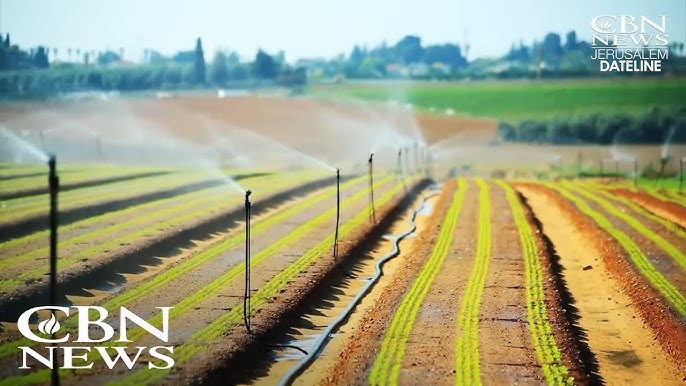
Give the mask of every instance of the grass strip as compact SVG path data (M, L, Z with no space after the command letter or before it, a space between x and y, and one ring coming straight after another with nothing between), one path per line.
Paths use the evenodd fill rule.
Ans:
M549 321L547 314L543 272L537 249L534 235L521 204L513 188L502 180L495 183L502 188L511 209L514 221L519 233L525 269L525 298L527 310L527 323L538 361L541 366L547 385L573 385L573 380L566 366L562 362L562 356L552 331L552 327Z

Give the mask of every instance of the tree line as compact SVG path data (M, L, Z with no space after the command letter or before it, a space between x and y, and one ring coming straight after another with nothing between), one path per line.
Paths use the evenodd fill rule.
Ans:
M118 52L109 50L99 53L95 61L91 63L90 53L85 51L82 63L49 63L46 49L41 46L34 50L24 51L16 45L11 45L9 33L4 40L0 35L0 94L9 97L41 97L63 92L94 90L111 91L135 91L156 89L167 90L210 87L225 87L231 84L253 85L258 82L293 87L300 87L306 83L306 73L304 68L296 68L283 61L283 53L273 56L259 49L252 62L241 62L235 53L216 52L210 64L206 63L201 39L197 37L194 49L177 53L171 57L166 57L153 50L146 50L144 64L134 64L123 61L123 49Z
M557 118L539 121L535 120L527 120L517 123L500 122L498 128L498 135L501 140L506 141L532 143L561 144L598 144L602 145L621 144L659 144L667 142L678 143L686 143L686 107L653 107L643 114L631 115L623 113L582 115L570 118Z

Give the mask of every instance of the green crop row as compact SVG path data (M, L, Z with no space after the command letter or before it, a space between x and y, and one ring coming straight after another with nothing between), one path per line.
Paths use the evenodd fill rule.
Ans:
M660 216L654 214L637 203L630 199L617 195L611 193L602 189L594 189L595 192L608 199L619 202L645 217L660 224L666 229L682 238L686 239L686 232L684 229L670 221Z
M527 309L527 317L528 327L535 350L537 359L542 368L543 374L548 385L573 385L573 379L569 374L567 367L562 363L562 356L554 336L547 314L544 284L545 279L539 258L534 235L521 204L513 188L502 180L495 183L503 189L512 212L513 218L519 233L525 269L525 297Z
M255 293L251 305L251 312L256 312L270 299L275 296L302 271L310 265L332 245L334 234L330 235L308 251L285 269L281 271ZM242 319L242 308L237 306L219 317L212 323L193 334L187 343L175 346L174 353L176 365L182 364L196 354L207 349L212 340L219 338L232 324L238 324ZM168 275L162 280L158 279L162 274L152 279L158 283L153 287L147 282L110 301L102 306L109 310L114 309L148 292L152 289L170 281L181 273L177 269L174 275ZM211 288L201 288L190 300L184 299L184 309L186 304L197 304L227 285L225 276L240 276L245 264L241 263L210 284ZM126 385L137 384L148 384L165 376L169 371L161 370L153 372L145 371L137 371L119 382ZM36 371L22 377L11 377L0 381L0 386L13 385L20 380L22 384L30 384L43 383L48 379L50 370L45 369ZM309 230L323 219L332 217L335 213L335 207L300 227L300 231L295 231L284 237L286 241L284 245L296 241ZM223 243L201 253L207 261L208 254L214 256L242 243L245 235L236 235ZM352 219L341 226L339 234L343 238L367 219L368 215L366 210L361 210ZM282 212L254 226L252 230L253 235L258 234L258 227L263 224L259 231L265 231L267 224L274 225L295 214ZM396 185L376 201L377 205L383 205L402 189L401 183ZM370 188L365 188L343 202L347 204L368 194ZM128 336L133 341L144 335L142 328L132 329ZM67 319L64 324L64 331L73 330L76 326L75 319ZM266 259L267 255L258 256L261 252L251 260L251 268ZM311 207L313 200L302 200L296 207L301 208ZM22 345L12 342L9 353L16 352L16 348ZM387 176L377 184L387 184L391 178ZM0 346L0 357L5 356L4 349L8 344ZM161 318L157 315L152 318L153 322L159 324ZM180 305L176 305L171 311L170 317L180 314L173 311ZM177 266L164 273L175 270ZM32 344L31 340L23 343Z
M476 181L480 187L479 200L479 206L478 233L476 255L475 261L468 281L467 288L463 296L457 323L458 335L455 346L456 364L456 385L481 385L480 373L478 327L480 306L489 265L492 245L491 240L492 236L491 232L489 187L481 178Z
M445 215L437 241L429 258L400 304L382 340L380 350L376 357L370 374L369 383L373 385L396 384L405 351L406 345L420 307L431 285L443 264L452 243L453 237L467 187L466 180L460 179L450 207Z
M239 206L244 198L236 195L228 199L218 195L213 195L191 203L198 206L195 211L183 211L177 206L170 206L155 213L154 218L159 220L143 228L83 249L59 260L57 267L61 270L67 269L80 262L88 260L94 256L114 250L121 246L130 244L146 237L152 236L159 232L203 217L212 212L221 210L227 207ZM6 292L28 281L42 277L47 269L47 261L41 266L27 270L12 278L0 280L0 292ZM108 227L104 227L89 233L87 238L95 238L134 226L138 222L147 222L151 218L147 215L133 219L128 222L116 223ZM45 252L45 248L41 251L34 251L13 259L0 260L0 267L23 263L41 257L40 253ZM283 185L289 186L294 183L288 182ZM273 188L282 189L281 185ZM184 215L177 215L180 211Z
M114 200L135 197L139 195L183 186L189 183L198 182L202 179L190 174L173 174L149 177L125 181L66 191L61 193L58 198L58 207L62 211ZM3 215L3 224L14 220L26 218L47 212L49 201L47 193L28 197L5 200L0 211Z
M314 263L330 249L333 242L333 231L318 244L300 257L286 268L277 274L254 294L251 304L250 313L254 313L260 310L276 296L292 281ZM236 306L226 313L221 315L209 325L196 332L190 337L189 342L175 347L174 352L176 365L183 364L199 353L207 350L211 342L221 337L230 327L242 324L242 307ZM145 370L140 370L111 385L149 384L159 380L168 374L170 370L161 370L153 372ZM368 208L364 209L340 227L340 236L345 237L368 220ZM376 202L377 207L384 205L403 189L402 183L396 183L390 190L382 195Z
M672 258L681 268L686 270L686 255L671 243L647 227L641 222L629 214L619 209L612 203L594 194L590 190L579 187L573 190L573 191L599 205L604 210L611 215L623 221L639 233L653 242L670 255Z
M60 183L63 185L79 183L109 178L132 176L142 173L151 172L167 172L170 170L136 167L102 167L95 169L87 169L71 172L60 176ZM45 176L37 176L17 178L0 185L0 193L9 193L25 191L47 187L47 166Z
M245 234L237 233L225 239L221 242L190 256L177 265L173 266L150 279L104 303L102 307L113 313L121 307L142 297L154 290L171 282L177 277L182 275L239 245L245 240ZM309 200L301 200L296 205L256 223L251 230L255 237L283 221L334 195L336 190L332 187L319 192ZM22 338L17 341L4 344L0 346L0 358L15 352L19 346L32 344L29 340ZM63 322L63 331L72 331L76 326L76 319L68 319ZM362 181L365 177L359 177L342 184L341 188L345 189ZM262 260L257 260L258 256L252 258L252 264L257 264ZM292 233L288 238L293 239ZM235 268L236 272L241 269Z
M158 200L116 211L109 212L70 224L61 228L62 232L95 226L102 222L108 225L100 225L97 230L81 234L67 239L61 238L59 242L59 250L77 245L83 241L96 238L101 235L111 235L121 230L134 229L148 223L154 223L158 226L160 221L171 218L178 213L188 213L195 207L199 207L196 212L201 215L203 211L208 211L207 204L216 201L215 206L221 201L225 204L238 203L243 198L236 195L226 197L220 193L226 193L226 187L214 187L169 198ZM279 190L300 183L302 179L290 179L276 185L270 180L259 176L245 180L254 188L260 189L268 187L273 190ZM0 260L0 268L47 256L47 247L32 250L32 251L20 256ZM24 237L11 240L0 244L1 248L8 248L23 244L29 245L42 238L47 238L49 231L41 231ZM144 217L130 217L134 214L146 213ZM121 221L120 218L125 219L130 216L129 220ZM92 254L91 250L86 254Z
M591 208L585 201L564 188L547 182L541 182L542 185L558 192L565 198L573 203L579 211L591 218L597 223L600 228L606 232L616 240L628 254L629 259L639 271L651 284L674 308L682 317L686 317L686 299L682 293L676 288L656 269L634 241L626 234L612 225L610 221L599 212Z

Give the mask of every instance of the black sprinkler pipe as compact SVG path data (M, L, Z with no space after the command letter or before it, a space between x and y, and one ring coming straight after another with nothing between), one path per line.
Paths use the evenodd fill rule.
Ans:
M370 220L374 223L376 222L375 213L374 201L373 178L373 157L374 153L371 153L368 162L369 183L370 187Z
M338 237L339 233L340 211L340 169L336 169L336 188L337 192L336 209L336 218L334 238L333 255L335 260L338 256Z
M50 154L48 162L49 172L48 176L49 192L49 202L50 206L49 219L50 236L49 245L50 270L49 275L49 304L53 306L57 306L57 252L58 212L58 207L59 177L57 176L56 165L56 157ZM52 360L51 379L51 385L55 386L59 386L58 359L57 355L53 352ZM55 339L55 332L52 332L52 339ZM51 317L55 318L54 310Z
M405 193L407 193L407 186L406 186L403 174L402 167L402 149L401 147L398 151L397 156L397 162L398 174L403 185L403 190L404 188Z
M251 335L250 314L250 289L251 287L250 282L251 278L250 257L250 235L251 203L249 197L252 191L248 190L245 193L245 223L246 221L245 230L245 279L243 305L243 315L244 323L247 333Z

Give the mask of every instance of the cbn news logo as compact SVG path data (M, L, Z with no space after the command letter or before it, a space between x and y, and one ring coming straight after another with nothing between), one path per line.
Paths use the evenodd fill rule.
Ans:
M22 351L22 365L18 369L30 369L26 362L29 356L47 367L52 369L57 349L61 351L63 362L59 369L90 369L94 364L90 354L95 350L109 369L113 369L116 364L121 361L131 370L143 353L147 352L149 356L164 362L162 366L157 365L151 361L147 363L149 369L168 369L174 366L175 360L169 355L173 354L173 346L161 345L149 347L145 346L137 346L130 349L125 346L94 346L78 345L82 343L92 344L110 341L115 335L115 327L105 322L109 312L104 308L97 306L74 306L70 307L48 306L38 306L30 309L21 314L17 322L18 329L23 336L35 342L50 344L39 352L30 347L23 346L18 348ZM120 307L118 328L119 336L114 343L129 343L134 341L128 339L127 333L128 322L138 326L166 344L169 339L169 310L173 307L155 307L162 311L162 329L157 328L124 307ZM75 310L77 324L76 339L70 340L73 334L67 333L59 338L54 337L61 327L54 313L60 312L69 317L71 309ZM37 324L38 332L44 335L52 335L52 338L45 338L32 331L30 321L35 313L45 310L53 311L50 318ZM71 343L71 345L63 345L56 348L56 343ZM93 339L92 335L100 335Z
M662 72L662 60L668 60L669 55L667 27L667 15L662 15L654 20L644 16L637 17L630 15L602 15L593 18L590 23L593 33L591 59L599 61L601 72Z

